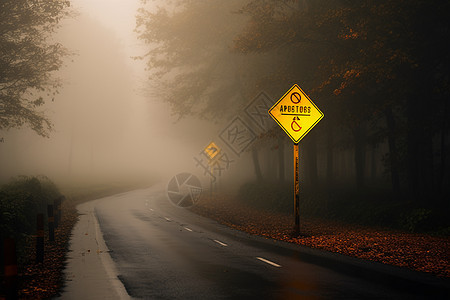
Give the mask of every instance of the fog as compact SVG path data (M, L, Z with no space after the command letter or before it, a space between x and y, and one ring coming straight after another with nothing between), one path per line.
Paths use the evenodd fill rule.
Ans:
M1 132L0 180L4 182L13 176L24 175L44 175L59 184L74 182L104 182L128 179L151 182L156 179L165 182L177 173L184 172L196 173L202 180L208 181L203 171L196 166L194 159L217 135L225 123L214 123L191 118L178 119L172 115L169 106L155 96L146 78L144 62L132 58L143 54L144 48L133 32L135 21L134 17L139 1L80 1L71 3L77 12L74 17L63 21L62 27L55 39L69 49L71 55L66 58L64 67L55 75L62 80L63 85L54 101L46 103L42 111L53 122L53 130L48 138L41 137L28 128L14 129Z
M388 29L378 35L391 38L382 51L371 52L371 43L356 46L350 43L359 35L344 34L348 26L336 15L336 23L314 24L324 11L336 9L305 0L281 5L274 2L267 6L247 6L240 1L219 2L195 2L79 0L70 2L75 16L63 20L61 28L54 38L72 53L55 76L62 80L61 92L41 109L54 125L49 138L42 138L26 127L0 132L0 180L4 182L16 175L45 175L57 183L131 180L168 182L176 173L187 172L196 174L207 187L212 179L227 191L250 181L292 182L292 142L268 115L267 110L294 84L299 84L326 116L300 143L300 175L302 186L316 188L326 185L329 190L343 185L348 191L378 189L394 197L401 195L417 197L416 188L425 196L431 191L442 196L449 192L443 183L448 179L448 123L445 118L448 107L444 91L448 90L445 77L437 71L444 68L442 61L421 51L423 44L405 39L398 43L391 33L412 28L421 34L431 27L426 19L414 19L414 8L404 13L411 24L399 29L390 15L380 15ZM433 95L435 109L426 122L430 127L420 126L414 121L421 112L408 94L416 85L416 81L423 81L436 75L439 80L427 83ZM221 151L213 166L203 151L214 141ZM417 67L413 60L419 61L425 70L408 78L404 73ZM315 42L316 37L340 45L344 51ZM388 54L403 50L414 59L409 60ZM435 38L424 35L430 45L434 45ZM159 81L148 77L159 73L163 74ZM438 67L426 69L431 60ZM391 60L395 60L399 68L391 68ZM415 134L423 137L419 146ZM368 24L361 32L373 30ZM141 37L135 30L140 23ZM422 172L427 180L418 180ZM354 28L363 25L355 21Z
M448 4L427 1L255 0L80 0L19 1L0 1L0 236L0 256L6 255L0 264L0 281L10 284L6 291L15 294L17 277L23 293L60 293L51 289L68 290L69 298L83 299L102 295L103 291L115 293L111 286L123 286L122 294L135 298L242 298L308 294L325 295L375 295L378 290L382 292L409 290L409 285L384 287L384 280L376 280L371 267L363 272L368 280L354 281L345 264L344 255L448 277L447 245L450 232L450 159L449 85ZM422 278L397 269L386 270L378 275L416 284ZM311 248L305 258L275 239ZM15 237L24 262L15 263L14 240L3 242L3 236ZM339 265L332 262L334 256L313 255L316 250L340 253ZM428 288L417 287L425 294L439 286L423 276ZM67 271L63 280L60 267L73 256L76 267L64 264ZM30 268L22 263L36 258L36 264ZM347 281L349 285L336 287L335 281ZM323 272L330 264L332 273ZM76 296L85 291L89 296Z

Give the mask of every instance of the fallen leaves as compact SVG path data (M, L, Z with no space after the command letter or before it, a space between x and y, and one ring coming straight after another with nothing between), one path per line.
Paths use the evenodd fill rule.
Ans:
M377 229L339 223L327 220L308 218L301 218L301 236L293 236L293 216L258 210L227 199L202 199L191 210L199 214L215 220L232 228L253 234L319 249L339 253L350 256L407 268L441 277L450 277L450 239L446 237L435 237L424 234L412 234L384 229ZM20 273L20 288L19 295L21 299L45 299L57 295L63 282L62 275L70 234L78 216L74 207L65 203L63 207L63 218L61 224L55 232L55 242L49 242L47 235L45 242L45 256L43 265L34 263L35 257L34 249L30 249L29 264L23 267Z
M380 262L385 264L408 268L416 271L428 273L440 277L450 277L450 237L437 237L424 234L413 234L381 228L371 228L340 223L327 220L301 217L301 236L293 236L293 229L294 225L293 216L273 212L261 211L226 198L217 198L213 200L204 198L190 210L199 214L213 219L232 228L253 234L297 244L313 248L321 249L363 259Z
M78 215L74 207L68 203L63 203L62 208L62 220L55 232L55 241L51 242L48 239L48 232L46 232L44 246L44 263L35 263L35 251L34 242L31 242L29 251L28 264L23 267L19 274L19 299L47 299L58 294L60 288L63 282L62 273L64 269L65 257L72 229L77 220Z

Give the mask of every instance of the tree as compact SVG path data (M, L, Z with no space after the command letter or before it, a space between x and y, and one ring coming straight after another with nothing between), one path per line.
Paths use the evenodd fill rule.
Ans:
M52 74L62 66L62 57L68 54L67 50L60 44L52 40L52 35L59 26L59 22L70 14L69 7L71 2L62 0L1 0L0 5L0 129L20 128L26 125L38 134L47 137L52 127L50 120L38 110L47 100L53 100L61 84Z
M146 62L152 84L157 86L156 96L169 103L175 116L181 118L190 115L212 120L225 117L236 104L240 104L245 83L239 71L244 61L239 57L230 53L233 38L238 31L242 23L242 17L233 13L241 1L200 1L175 0L173 9L159 7L156 11L152 11L145 6L146 1L142 1L143 6L138 12L136 30L141 40L149 47L148 52L142 57Z
M394 191L398 193L400 183L399 172L403 171L407 180L408 197L423 201L436 198L429 195L436 195L436 181L442 182L443 177L438 178L434 162L436 157L433 141L439 133L443 138L447 129L443 114L446 109L449 88L448 77L441 71L449 68L449 46L444 42L449 30L448 16L450 5L447 1L428 1L420 0L412 1L396 0L374 1L368 0L353 6L349 5L340 18L349 29L344 37L352 41L359 54L352 57L352 65L357 67L357 76L350 76L341 81L341 87L336 92L344 92L348 98L350 92L363 95L358 89L367 95L369 116L371 120L383 119L386 125L385 136L388 140L389 152L389 167ZM402 171L399 159L401 151L406 153ZM427 114L423 113L423 105L431 109ZM445 157L447 150L441 145L441 153ZM439 169L444 170L445 162Z
M247 103L257 92L261 92L254 83L255 74L265 66L254 61L251 57L232 52L233 38L240 32L246 18L236 12L243 2L239 0L222 1L218 0L205 1L201 0L179 0L171 1L166 7L153 10L148 9L143 0L143 7L138 12L136 30L140 39L149 47L148 52L140 58L145 60L149 77L154 95L170 105L172 113L180 119L186 117L196 117L212 121L228 118L236 115L236 110L244 107ZM254 146L251 151L257 180L262 181L262 173L258 155L258 149Z
M272 0L252 0L240 10L251 18L244 31L235 40L235 50L241 53L263 53L272 52L285 53L278 72L273 72L271 77L272 85L284 80L300 81L319 99L327 99L323 106L328 119L332 119L336 126L352 132L356 178L356 183L359 188L364 186L366 142L388 140L389 152L389 169L391 173L393 189L399 190L399 169L403 164L411 195L425 199L434 192L433 188L436 175L433 140L440 133L440 182L445 178L448 128L444 115L448 110L448 77L443 70L448 69L449 47L445 43L449 28L448 23L449 1L366 0L362 1L330 0L303 1L293 0L276 1ZM422 114L425 98L428 104L438 109L435 113ZM402 165L399 161L402 152L406 153L406 160ZM384 124L382 130L376 130L380 124Z

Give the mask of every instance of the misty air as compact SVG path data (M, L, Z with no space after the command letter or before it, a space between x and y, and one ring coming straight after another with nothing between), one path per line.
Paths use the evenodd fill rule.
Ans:
M448 42L450 5L445 1L365 0L356 2L336 0L2 0L0 10L0 299L433 299L446 299L450 292L450 224L449 47Z

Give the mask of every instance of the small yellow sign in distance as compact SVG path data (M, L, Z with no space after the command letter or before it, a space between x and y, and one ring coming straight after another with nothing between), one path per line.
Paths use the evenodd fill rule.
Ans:
M211 142L205 149L204 151L208 156L210 160L214 159L220 151L221 149L213 142Z
M268 111L271 116L289 136L294 141L292 142L297 143L323 118L324 114L319 109L303 91L297 84L294 84L292 88L286 92L286 94L277 101Z

